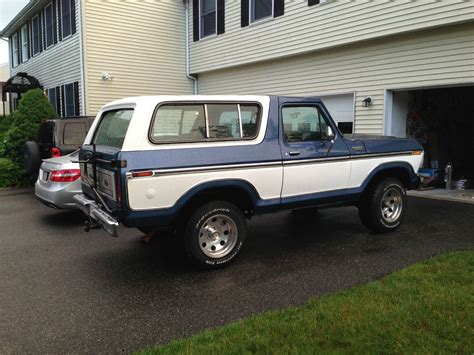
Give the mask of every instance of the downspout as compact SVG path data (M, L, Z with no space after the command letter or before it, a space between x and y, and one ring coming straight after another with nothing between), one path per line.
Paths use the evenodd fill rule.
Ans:
M198 95L198 80L196 76L190 74L190 56L189 35L189 0L184 0L185 10L185 44L186 66L186 77L194 82L194 95Z
M86 88L85 77L85 68L84 57L83 28L83 21L82 4L82 0L79 0L78 3L79 22L79 26L78 33L79 31L80 59L81 80L82 82L81 99L81 103L82 115L86 116L86 111L85 92Z

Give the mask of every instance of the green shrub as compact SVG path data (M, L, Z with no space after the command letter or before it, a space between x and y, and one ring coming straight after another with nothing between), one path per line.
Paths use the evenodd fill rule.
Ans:
M0 134L7 131L8 129L11 125L13 121L13 115L8 115L4 117L2 116L0 116Z
M27 140L36 140L40 123L45 119L57 116L54 110L40 89L35 89L29 91L22 96L17 110L11 114L11 121L7 130L4 135L3 144L0 141L0 154L3 149L3 156L8 156L15 162L19 164L23 164L23 147Z
M32 178L25 175L24 171L22 166L14 162L10 159L6 158L0 158L0 187L4 187L25 186L32 184Z

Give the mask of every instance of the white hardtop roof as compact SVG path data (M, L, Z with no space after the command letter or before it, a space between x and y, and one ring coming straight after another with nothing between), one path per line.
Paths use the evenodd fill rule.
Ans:
M124 98L110 102L103 106L102 110L115 106L138 105L155 105L161 102L166 102L170 101L174 102L181 101L248 101L254 101L261 102L265 100L268 100L269 96L261 95L160 95L158 96L140 96Z

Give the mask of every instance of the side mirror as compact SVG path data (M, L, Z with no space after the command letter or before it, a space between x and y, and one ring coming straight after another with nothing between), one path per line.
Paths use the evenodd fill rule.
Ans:
M328 125L327 139L332 141L335 137L334 133L331 127L329 126Z

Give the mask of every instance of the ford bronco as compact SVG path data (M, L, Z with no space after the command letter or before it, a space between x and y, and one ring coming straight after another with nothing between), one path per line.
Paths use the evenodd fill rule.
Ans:
M203 267L214 268L225 265L234 260L241 250L247 234L246 220L255 215L279 211L348 205L357 206L362 223L371 230L379 233L397 230L405 215L407 206L406 191L418 185L417 172L423 160L423 149L415 140L372 136L342 136L320 99L308 97L243 96L163 96L126 98L105 105L98 114L86 138L80 153L80 159L83 194L75 196L76 205L88 216L88 228L104 228L111 236L117 236L118 224L137 228L146 233L168 227L184 238L184 249L191 261Z

